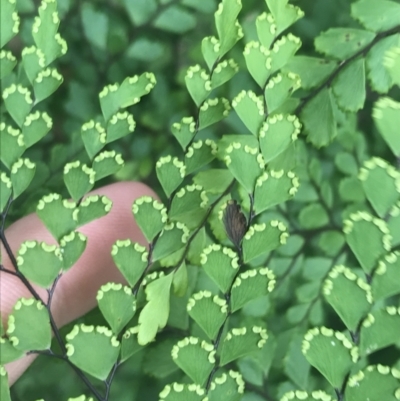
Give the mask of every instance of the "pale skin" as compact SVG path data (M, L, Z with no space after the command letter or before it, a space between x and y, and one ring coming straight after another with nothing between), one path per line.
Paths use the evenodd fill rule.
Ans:
M74 266L63 275L57 285L54 295L51 309L57 326L61 327L86 313L96 305L96 295L100 286L108 282L124 282L123 277L115 266L110 254L113 243L119 239L130 239L143 245L147 243L133 218L132 204L135 199L145 195L157 198L154 192L146 185L136 182L121 182L106 186L91 193L106 196L112 200L113 206L108 215L77 229L88 237L87 246L84 253ZM43 241L50 244L57 243L36 214L30 214L11 225L6 231L6 238L15 256L21 243L27 240ZM22 297L31 298L32 296L22 282L16 277L0 271L0 311L3 324L7 327L8 316L17 300ZM34 360L35 355L30 355L5 366L9 376L10 385L14 383ZM2 263L6 269L14 270L10 260L1 243ZM34 285L35 290L39 293L43 300L47 300L47 291Z

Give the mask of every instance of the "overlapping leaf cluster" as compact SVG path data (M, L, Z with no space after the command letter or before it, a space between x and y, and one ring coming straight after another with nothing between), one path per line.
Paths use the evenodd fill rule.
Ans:
M267 10L256 17L251 40L240 23L241 0L223 0L215 13L216 36L206 36L201 43L202 63L189 67L183 80L195 106L193 114L173 124L170 130L180 147L177 154L160 157L154 169L164 193L159 200L143 196L132 205L133 215L149 246L122 239L114 243L111 254L127 285L109 283L101 287L96 300L107 325L75 325L63 340L52 318L50 303L59 277L75 263L85 250L86 238L76 228L106 214L113 205L105 196L84 197L100 179L115 174L123 163L121 156L107 146L136 129L130 108L155 87L155 75L145 73L105 87L99 95L101 114L82 125L80 132L88 161L72 160L64 166L63 179L72 202L55 193L44 196L35 210L59 245L24 241L13 261L18 276L26 284L34 297L17 301L0 342L2 365L32 351L50 355L52 330L61 351L57 356L71 364L97 400L108 400L117 369L146 355L142 367L158 379L159 400L325 400L400 400L400 169L400 104L398 100L400 47L400 5L395 1L359 0L352 4L351 15L360 25L356 28L332 28L315 38L315 48L324 58L297 55L302 41L288 31L305 13L283 0L266 0ZM0 210L4 221L14 200L26 190L36 171L33 162L23 157L25 150L45 136L51 128L51 118L34 107L54 92L62 81L60 73L47 67L67 50L57 31L59 21L55 1L44 0L31 32L36 46L23 49L20 66L26 76L23 85L12 72L18 61L9 50L1 52L4 112L1 127L2 161ZM366 109L369 89L383 95L371 107L381 151L370 150L356 112ZM2 26L2 47L19 31L14 2L2 0L2 9L8 16ZM131 13L136 24L170 24L169 18L152 20L151 1ZM234 115L238 131L218 137L213 127ZM238 90L235 81L238 71L252 77L251 89ZM49 299L41 299L29 282L48 288ZM5 370L1 369L2 399L9 399ZM87 375L105 382L105 393L99 392ZM236 88L231 100L223 97L226 88ZM392 360L379 351L393 350ZM165 335L165 328L174 329L177 334ZM86 31L93 42L102 39ZM95 12L88 5L85 19ZM182 11L177 4L173 16ZM8 247L3 230L1 240ZM237 59L238 48L244 59Z

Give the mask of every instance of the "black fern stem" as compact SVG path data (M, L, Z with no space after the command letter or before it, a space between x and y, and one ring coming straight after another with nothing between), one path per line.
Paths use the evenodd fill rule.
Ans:
M400 25L399 25L386 31L384 31L379 34L367 45L362 49L357 52L346 60L342 61L338 67L322 84L312 91L309 95L302 99L302 100L296 109L294 114L298 115L309 101L310 101L320 92L326 87L330 86L335 77L350 63L359 57L359 56L364 55L376 44L387 37L395 34L400 32Z
M109 375L105 381L106 389L106 393L104 399L104 401L108 401L109 399L111 387L111 385L115 376L116 371L119 366L119 364L117 361L113 366L113 367Z
M152 256L154 249L155 246L160 235L160 233L158 233L151 243L149 245L149 249L147 261L147 265L138 281L133 288L132 292L136 298L137 297L139 290L146 275L152 264Z
M43 305L47 305L46 304L27 279L20 273L16 259L13 253L3 230L1 230L0 235L0 239L13 266L15 270L15 272L10 271L3 266L3 271L8 274L12 274L18 277L23 283L27 289L28 289L35 299L43 303Z
M7 202L6 206L4 210L0 215L1 217L1 221L0 232L3 233L4 233L5 227L5 222L10 208L13 201L13 196L11 195Z
M50 321L52 324L53 331L57 341L64 355L65 353L66 355L66 349L65 344L62 338L54 320L53 316L51 312L51 306L56 286L59 280L62 276L62 274L59 274L53 283L51 289L48 290L48 301L46 307L47 308L50 319Z
M345 391L345 389L347 385L348 380L350 376L350 374L349 372L346 376L342 385L342 387L339 391L339 389L335 389L335 393L337 398L337 401L344 401Z
M16 258L5 235L5 221L9 210L13 201L12 197L10 197L4 211L1 215L0 240L3 245L8 256L15 270L15 271L6 269L4 265L0 264L0 270L4 273L13 275L19 278L19 279L29 291L36 300L41 302L46 308L48 312L51 328L56 340L62 351L62 355L54 354L51 350L43 351L32 351L27 354L36 354L49 356L64 360L72 367L75 372L85 384L96 398L99 401L106 401L100 394L83 372L83 371L70 362L66 355L66 347L59 330L56 324L52 313L51 312L51 305L55 289L58 282L62 275L58 275L51 288L47 290L48 296L48 300L46 304L31 284L19 270Z
M241 268L243 265L243 256L242 249L239 249L238 253L239 259L239 267L235 275L232 280L232 282L228 290L224 295L224 297L227 303L228 309L227 315L217 334L216 339L213 341L214 351L217 351L220 344L221 340L223 334L227 323L231 314L231 294L233 285L236 279L241 272ZM206 384L206 392L208 393L213 379L215 375L219 368L219 359L216 354L216 361L214 366L210 374L207 379Z
M49 350L39 351L40 350L35 351L31 351L26 354L33 354L42 355L58 359L66 362L78 376L91 392L98 401L106 401L102 395L98 391L83 372L76 366L64 355L60 354L55 354L50 348Z
M235 180L232 180L232 181L227 188L210 206L206 214L203 219L199 225L187 241L185 249L181 258L176 264L174 268L173 267L174 271L178 270L181 265L186 258L191 242L193 241L197 234L205 224L215 207L223 197L229 193L235 183Z

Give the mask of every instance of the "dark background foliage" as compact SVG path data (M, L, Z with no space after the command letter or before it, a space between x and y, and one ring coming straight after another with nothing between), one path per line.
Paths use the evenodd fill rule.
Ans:
M68 43L68 53L57 61L60 72L64 78L64 83L52 97L42 102L39 108L47 110L54 120L54 127L39 146L29 149L25 155L37 164L37 173L33 184L38 190L34 192L34 199L27 201L23 195L10 213L8 223L34 208L37 200L50 191L67 194L60 177L65 162L79 158L85 161L86 155L82 141L78 139L82 124L100 113L98 94L107 83L121 82L125 77L148 71L155 72L157 84L153 91L136 106L135 118L137 123L135 133L111 145L121 153L126 163L124 169L108 181L116 179L142 180L158 190L158 184L154 172L155 162L160 156L177 153L177 143L170 133L170 125L184 116L193 114L194 106L186 89L183 78L189 65L202 63L200 48L201 38L214 33L213 15L217 6L216 0L207 0L199 2L194 0L150 1L155 7L149 16L137 17L139 1L85 1L63 0L58 2L61 22L59 32ZM306 0L300 4L306 16L294 25L292 32L301 38L303 45L299 54L314 55L313 39L318 33L334 26L351 26L356 23L349 16L350 4L343 0L331 2ZM18 36L10 44L17 58L23 47L33 44L31 29L38 5L32 0L18 0L17 9L21 17L21 40ZM245 31L245 43L255 38L254 20L265 8L264 1L250 0L243 3L241 23ZM254 88L255 84L247 73L239 73L224 89L226 97L231 98L237 94L239 89ZM220 132L246 132L240 120L232 112L230 117L217 127ZM182 13L166 21L162 18L171 7ZM240 48L235 48L232 55L238 62L244 63ZM199 136L213 136L215 127L211 127ZM30 205L32 209L26 211L26 205ZM3 80L2 85L7 86L7 80Z
M80 137L80 129L83 123L100 114L98 94L106 84L122 81L125 77L151 70L156 76L157 84L153 91L135 107L136 128L135 133L109 145L123 155L125 167L114 176L101 181L101 185L117 180L139 180L145 182L162 194L155 173L155 164L160 156L181 152L170 130L171 124L187 115L193 115L195 107L185 87L184 76L188 67L197 63L203 63L200 50L202 37L215 33L213 14L217 6L216 0L152 0L147 3L155 6L149 15L137 13L139 9L147 10L146 0L103 0L93 1L59 0L60 32L68 44L68 54L57 61L57 67L64 78L64 83L55 94L41 104L40 108L48 111L54 122L54 128L39 145L29 149L25 155L37 164L37 172L29 191L17 200L8 217L7 224L35 209L37 201L46 193L56 192L69 196L61 180L63 166L70 160L86 160L87 156ZM169 328L158 336L165 341L152 346L152 351L146 354L141 353L123 366L114 380L111 399L126 400L155 400L163 386L180 377L176 367L169 359L155 365L151 356L159 351L157 347L171 347L181 336L179 332ZM11 390L13 401L40 398L44 393L49 401L81 394L85 388L64 362L39 358ZM321 32L331 27L358 27L350 17L350 2L343 0L304 0L298 4L305 11L305 17L295 24L291 31L302 40L303 46L298 54L315 55L313 40ZM373 154L393 162L393 157L373 127L371 117L371 105L377 98L376 93L368 92L366 106L359 116L359 127L363 129L364 137L358 146L371 149ZM38 5L34 0L17 0L18 10L22 20L21 33L23 44L17 37L9 44L18 59L23 47L32 43L31 28ZM245 32L245 43L255 38L254 19L266 9L263 0L244 0L240 20ZM246 129L234 112L220 124L206 129L200 133L199 138L213 138L228 133L246 133ZM247 73L241 72L219 91L230 100L242 89L255 89L255 84ZM370 359L385 360L390 365L399 358L399 351L393 347L376 354ZM81 320L87 324L104 324L100 311L95 310ZM330 160L338 145L333 145L319 152L321 162L325 167L325 159ZM341 330L343 326L339 319L329 309L330 327ZM231 54L240 64L244 65L241 47L236 47ZM283 373L272 372L277 376L271 380L284 381ZM313 255L315 250L311 245L304 255ZM61 330L63 336L71 330L70 325ZM283 314L286 307L284 303L279 306ZM290 336L287 332L279 340L285 342L285 335ZM326 162L328 175L331 162ZM3 80L1 85L8 86L7 80ZM174 13L165 15L173 7Z

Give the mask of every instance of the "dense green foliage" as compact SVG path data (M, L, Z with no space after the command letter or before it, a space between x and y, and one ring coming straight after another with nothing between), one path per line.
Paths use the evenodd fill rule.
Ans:
M149 247L119 239L110 250L116 265L126 279L126 286L109 282L98 290L98 308L72 325L59 329L51 318L51 307L35 293L17 303L5 329L1 326L0 361L3 365L33 351L43 354L9 392L4 367L0 370L1 400L44 400L287 401L291 400L400 401L400 4L399 0L303 1L300 8L282 0L224 0L218 5L215 0L125 0L88 2L44 0L38 9L32 0L1 0L1 171L0 182L1 240L9 253L5 227L34 210L60 245L56 246L26 240L13 258L19 277L53 291L60 273L69 270L85 251L86 239L77 228L109 213L113 203L104 196L83 197L92 189L113 181L143 180L158 191L161 201L146 196L133 202L132 211Z

